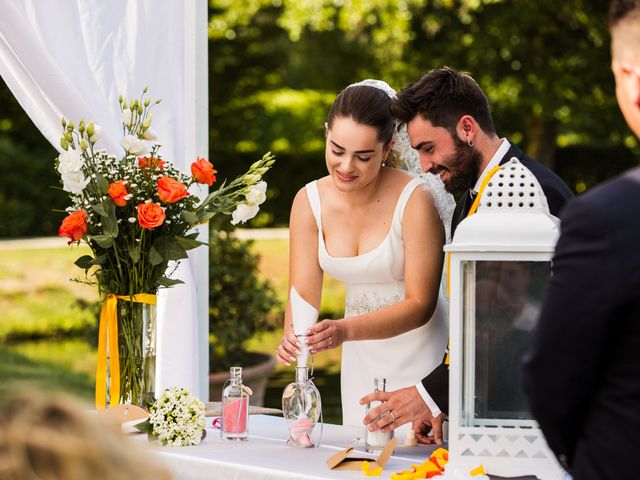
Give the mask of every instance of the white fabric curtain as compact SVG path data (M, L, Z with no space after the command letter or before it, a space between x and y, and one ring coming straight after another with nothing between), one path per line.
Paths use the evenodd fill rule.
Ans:
M185 127L195 125L192 80L188 77L194 66L185 63L201 61L184 48L192 43L192 32L185 32L185 16L193 13L193 6L188 2L168 0L0 0L0 74L14 95L43 135L59 150L60 120L61 115L77 124L80 119L93 120L103 128L103 138L97 145L120 157L123 151L119 144L122 134L117 97L121 94L129 98L138 97L146 85L152 97L163 100L154 110L154 129L158 133L162 156L187 172L196 155L207 155L207 151L198 151L194 144L195 136ZM191 260L182 261L174 276L185 281L184 285L161 291L159 305L157 389L182 385L201 397L207 395L200 390L203 362L198 350L198 309L194 270ZM199 291L202 296L208 296L207 285L202 285Z

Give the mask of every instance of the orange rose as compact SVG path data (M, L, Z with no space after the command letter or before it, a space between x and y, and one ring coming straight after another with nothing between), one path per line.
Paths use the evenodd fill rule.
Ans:
M87 221L87 213L83 210L79 210L69 214L63 221L59 229L58 235L67 237L71 240L67 243L79 242L86 233L88 228Z
M112 199L116 206L122 207L126 205L127 201L125 196L129 194L124 184L124 180L120 180L110 184L107 192Z
M193 162L191 166L191 171L193 176L198 183L205 184L210 186L217 180L215 175L217 172L214 168L211 162L202 157L198 157L197 161Z
M165 163L164 161L158 158L154 157L138 157L138 168L145 169L149 168L153 169L162 170Z
M137 205L138 215L138 221L143 228L152 229L161 225L162 225L165 219L165 213L163 208L157 203L142 203Z
M158 195L161 200L167 203L174 203L187 196L189 196L185 185L173 179L166 175L164 175L157 181L158 191Z

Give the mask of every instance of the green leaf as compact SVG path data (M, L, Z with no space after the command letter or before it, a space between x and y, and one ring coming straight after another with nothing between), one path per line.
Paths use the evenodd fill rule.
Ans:
M115 238L118 236L119 227L118 227L116 215L116 207L114 203L110 200L105 200L101 203L105 211L106 215L102 216L102 220L103 228L104 233L110 235Z
M210 212L202 211L198 216L198 223L201 223L209 220L215 216L215 212Z
M87 269L93 264L91 262L95 259L89 255L85 255L80 257L74 262L76 266L86 270Z
M162 263L165 261L164 259L158 250L153 246L152 245L149 251L149 260L150 264L154 266Z
M103 203L101 203L97 204L91 205L91 207L94 211L95 212L102 217L106 217L107 215L107 213L103 205Z
M153 431L153 427L149 421L148 417L146 420L138 424L134 425L134 428L143 433L151 434Z
M135 247L129 249L129 256L135 265L138 262L140 258L141 250L139 246L135 246Z
M171 237L160 237L153 243L153 247L155 247L164 260L168 261L171 260L179 260L188 257L185 248L178 244L175 238Z
M100 174L98 172L96 175L96 184L98 192L102 195L106 195L108 191L109 182Z
M198 223L198 216L193 212L188 212L184 211L186 212L182 212L181 216L184 221L190 225L194 225Z
M107 259L107 257L106 253L95 258L90 262L90 266L97 265L104 265Z
M181 280L176 279L172 279L163 276L159 278L158 283L160 286L165 287L169 287L180 284L184 284L185 283Z
M203 245L207 245L207 243L203 242L190 238L187 236L175 236L175 239L178 245L182 247L185 250L189 250L197 247Z
M113 244L113 237L109 235L95 235L90 238L93 240L101 247L104 248L111 248Z

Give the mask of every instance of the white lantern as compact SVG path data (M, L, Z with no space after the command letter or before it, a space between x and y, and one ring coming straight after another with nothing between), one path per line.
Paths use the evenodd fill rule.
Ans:
M477 212L460 223L451 244L444 248L450 255L450 358L449 461L454 465L471 469L481 464L492 474L506 476L534 474L543 480L563 479L564 474L528 409L522 385L521 358L530 346L540 308L542 292L550 274L550 263L559 232L559 220L550 215L546 199L535 176L516 159L512 158L493 175L482 194Z

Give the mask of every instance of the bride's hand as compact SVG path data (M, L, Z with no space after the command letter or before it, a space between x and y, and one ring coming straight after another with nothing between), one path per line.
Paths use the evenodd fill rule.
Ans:
M278 361L287 365L296 360L296 355L299 355L301 346L298 340L295 336L292 328L285 328L285 335L283 335L281 342L276 350L277 358Z
M306 342L311 353L317 353L321 351L338 347L344 342L345 338L344 331L340 320L323 320L310 328L307 332Z

